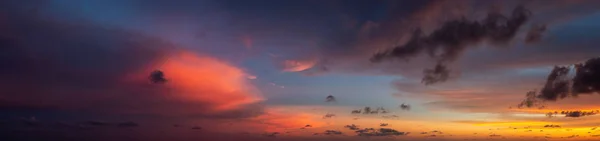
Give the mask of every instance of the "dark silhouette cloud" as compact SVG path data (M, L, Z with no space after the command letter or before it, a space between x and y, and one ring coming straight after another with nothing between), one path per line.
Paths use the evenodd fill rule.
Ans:
M372 62L380 62L384 60L395 59L393 58L408 60L422 54L427 54L439 62L434 69L426 69L423 81L427 85L445 81L448 77L449 71L444 65L444 63L454 61L466 50L483 41L487 41L494 44L505 44L511 40L516 34L519 29L531 16L531 12L520 5L519 7L515 8L510 16L506 16L499 13L491 12L487 16L483 21L470 21L464 18L446 22L441 27L434 31L429 35L424 35L420 29L415 30L410 41L403 45L394 47L388 50L374 54L371 59Z
M517 108L527 108L536 107L540 107L544 106L543 100L539 99L539 94L538 96L537 91L530 91L526 93L526 97L522 102L517 105Z
M400 105L400 108L403 110L410 110L411 106L407 104L404 104L404 103Z
M585 116L596 115L597 113L598 112L590 111L591 112L583 111L564 111L566 112L562 112L560 113L565 115L565 117L580 117Z
M158 84L167 82L167 78L166 80L164 72L159 70L157 70L153 71L150 75L149 78L152 83L156 83Z
M599 113L600 113L600 110L582 111L584 110L577 110L573 111L563 111L559 112L557 111L553 112L549 112L545 115L549 117L554 117L558 115L564 115L566 117L575 117L575 118L579 117L595 115Z
M585 62L580 64L576 64L575 67L576 71L575 76L573 79L573 87L572 85L573 94L576 95L582 93L599 93L600 91L600 57L596 58L594 58L590 59Z
M422 83L425 83L423 84L428 85L440 82L444 82L449 79L450 71L447 67L447 66L441 64L437 64L433 69L425 69L423 72L425 76L422 79Z
M321 118L325 119L328 118L332 118L336 116L337 115L329 113L325 115Z
M569 81L567 77L568 73L569 73L570 69L569 67L563 67L555 66L547 78L546 83L540 92L540 93L539 97L543 99L550 100L555 100L559 98L564 98L568 96L569 94Z
M371 128L364 128L366 129L357 130L356 132L358 136L397 136L406 135L410 133L408 132L400 132L396 130L389 128L381 128L377 129Z
M352 109L351 114L378 114L382 113L380 114L386 114L390 112L386 110L386 109L382 107L378 107L374 110L370 107L364 107L363 109L353 110Z
M583 63L576 64L567 66L555 66L548 76L545 82L544 86L539 93L532 91L527 93L527 98L518 107L533 107L534 105L542 103L544 101L555 101L559 99L563 99L569 97L576 97L581 94L591 94L600 92L600 58L592 58ZM575 71L571 72L573 68Z
M322 134L327 135L342 135L343 133L341 131L335 130L327 130Z
M550 124L552 125L546 125L543 127L548 128L559 128L562 126L558 125L554 125Z
M332 102L336 101L336 98L334 96L330 95L326 97L326 102Z
M353 124L349 125L345 125L344 128L348 128L350 130L359 130L360 129L357 125Z

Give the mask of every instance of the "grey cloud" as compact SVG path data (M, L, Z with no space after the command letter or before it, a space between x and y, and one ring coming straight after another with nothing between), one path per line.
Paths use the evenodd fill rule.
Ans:
M526 37L525 42L530 43L537 42L541 40L543 34L547 29L546 25L534 25L527 33Z
M518 7L513 10L511 17L497 13L489 13L487 17L482 21L469 21L463 18L459 20L445 22L441 27L434 31L429 35L423 35L422 31L418 29L414 31L411 40L405 44L373 55L370 61L379 62L385 60L398 58L407 60L415 57L420 54L427 54L431 57L437 59L438 63L435 69L425 71L426 75L423 79L425 84L432 84L438 82L442 82L446 80L449 73L447 69L443 67L443 63L455 61L464 51L483 41L488 41L497 44L504 44L511 40L516 34L519 29L531 16L531 12L523 7Z
M533 95L543 100L550 101L555 101L559 99L563 99L569 97L576 97L581 94L589 94L600 93L600 73L600 58L592 58L582 63L566 66L555 66L552 70L548 75L544 85L539 94L534 93L527 95ZM575 69L574 73L571 69Z
M408 132L400 132L394 129L388 128L381 128L377 129L371 128L367 128L359 130L356 131L358 136L397 136L406 135L410 133Z

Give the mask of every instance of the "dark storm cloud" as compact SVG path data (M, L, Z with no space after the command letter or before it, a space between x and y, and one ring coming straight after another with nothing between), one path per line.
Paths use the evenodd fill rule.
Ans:
M598 58L593 58L588 60L584 63L578 64L575 65L576 73L574 78L573 79L573 84L572 89L575 95L581 93L600 93L600 57Z
M57 20L56 15L52 16L40 11L49 8L41 4L25 4L15 1L4 1L0 7L3 13L11 13L0 16L0 76L0 98L2 109L32 109L36 110L51 109L82 111L91 111L99 113L161 114L184 114L199 117L211 117L220 118L253 116L260 113L261 106L251 106L247 109L226 111L215 114L210 114L206 111L211 104L206 102L190 102L174 101L164 97L168 89L164 86L151 85L149 80L142 82L130 82L129 77L163 61L167 56L176 51L176 45L162 39L144 35L136 32L110 27L88 22L73 23ZM153 79L162 81L170 75L166 71L163 75ZM189 106L196 107L193 111L181 111ZM145 77L151 73L147 72Z
M531 16L531 12L523 7L516 7L510 16L506 16L499 13L488 13L488 16L482 21L471 21L464 18L459 20L454 20L444 23L441 27L434 31L429 35L424 35L420 29L415 30L410 41L403 45L394 47L391 49L375 54L370 60L374 62L380 62L384 60L395 59L402 59L407 60L415 57L421 54L427 54L438 61L435 69L425 71L426 77L422 79L424 84L430 84L447 81L446 80L449 73L442 63L454 61L466 50L483 41L488 41L495 44L505 44L513 38L521 27Z
M593 58L588 60L583 63L576 64L569 66L555 66L548 76L544 86L539 93L538 97L544 100L555 101L559 99L563 99L569 97L575 97L581 94L589 94L600 93L600 58ZM574 73L570 73L573 67ZM575 74L572 78L570 74Z

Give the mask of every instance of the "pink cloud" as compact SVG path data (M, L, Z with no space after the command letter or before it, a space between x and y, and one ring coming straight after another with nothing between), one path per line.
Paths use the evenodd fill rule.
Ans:
M283 71L290 72L298 72L306 70L312 68L318 62L314 59L310 59L308 60L286 60L282 62L283 67Z
M224 111L237 109L244 105L260 102L262 98L257 90L252 86L246 82L248 75L240 69L227 63L211 57L199 55L189 52L180 52L168 58L163 64L159 64L155 67L148 68L144 71L138 73L138 79L140 81L145 81L145 77L139 77L143 76L154 68L158 68L164 72L169 81L164 85L171 91L169 92L175 99L186 102L196 102L208 104L210 105L209 111Z

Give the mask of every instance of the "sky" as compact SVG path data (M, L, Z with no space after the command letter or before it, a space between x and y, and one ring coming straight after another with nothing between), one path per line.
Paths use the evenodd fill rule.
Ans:
M12 141L48 140L73 141L132 141L194 140L223 141L243 140L252 141L286 141L321 140L338 141L379 140L383 141L404 140L444 141L461 140L600 140L600 119L595 113L599 111L600 75L594 72L600 68L600 46L600 1L590 0L418 0L173 0L0 0L0 133L0 135ZM560 111L590 111L591 115L571 116ZM158 71L164 75L150 75ZM560 73L563 66L568 72ZM365 113L367 106L372 112ZM533 90L533 96L526 97Z

